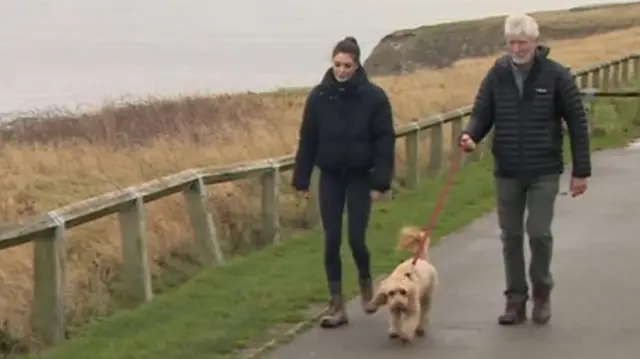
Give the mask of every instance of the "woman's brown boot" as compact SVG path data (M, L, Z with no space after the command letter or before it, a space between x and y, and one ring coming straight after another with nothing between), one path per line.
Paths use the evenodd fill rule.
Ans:
M344 305L344 300L342 295L337 295L332 297L328 311L320 320L320 326L323 328L334 328L342 326L348 324L348 319Z
M360 300L362 303L362 308L366 308L369 303L373 297L373 284L370 279L361 279L360 282Z
M360 283L361 305L366 314L371 312L371 303L370 303L373 298L373 286L371 280L361 280Z

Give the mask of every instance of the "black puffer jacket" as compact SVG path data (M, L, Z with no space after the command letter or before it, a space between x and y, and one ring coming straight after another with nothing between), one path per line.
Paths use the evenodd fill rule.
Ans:
M310 91L305 105L293 175L293 186L298 190L305 190L309 188L310 176L314 164L324 172L343 173L363 171L371 171L371 188L380 191L387 191L390 187L394 165L395 141L391 104L384 90L369 81L364 70L361 66L349 81L340 84L336 81L331 69L326 72L321 82Z
M481 141L493 127L493 153L495 161L495 172L497 176L508 177L529 178L563 172L563 132L561 118L566 122L571 142L573 168L572 176L583 178L591 176L591 166L589 145L588 122L578 89L568 68L548 58L550 48L538 45L537 54L533 65L524 83L521 97L515 81L513 65L508 55L499 58L488 72L477 93L470 121L465 131L477 143Z

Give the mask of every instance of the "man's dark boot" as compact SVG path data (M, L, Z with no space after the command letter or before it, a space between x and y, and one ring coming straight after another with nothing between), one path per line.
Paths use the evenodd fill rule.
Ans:
M337 295L332 297L328 311L320 320L320 326L323 328L334 328L348 324L348 319L344 305L344 300L342 295Z
M549 288L543 287L533 287L533 300L534 304L532 312L532 320L537 324L543 325L548 323L551 317L550 290Z
M512 325L517 325L527 320L526 307L526 300L519 300L507 299L504 313L498 317L498 323L505 326Z

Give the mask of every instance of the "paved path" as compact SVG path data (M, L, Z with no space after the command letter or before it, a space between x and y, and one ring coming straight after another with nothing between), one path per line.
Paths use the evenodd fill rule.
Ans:
M435 300L432 320L426 336L407 348L388 340L386 335L387 325L384 311L370 317L363 314L357 301L349 304L351 324L347 327L330 331L314 328L268 355L268 359L383 359L400 358L461 359L544 358L548 359L579 358L630 359L640 354L640 149L601 152L594 155L594 177L590 182L589 192L582 198L559 197L554 227L556 238L553 270L557 285L553 295L553 319L547 327L537 327L529 323L516 327L500 327L495 320L503 308L503 270L495 213L488 214L472 223L461 232L450 236L432 252L432 260L440 270L441 288ZM563 190L567 182L563 180Z

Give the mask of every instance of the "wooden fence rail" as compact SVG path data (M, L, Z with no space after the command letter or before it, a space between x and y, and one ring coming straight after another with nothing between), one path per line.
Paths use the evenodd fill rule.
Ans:
M112 192L71 204L36 217L28 223L5 229L0 234L0 250L34 241L34 267L33 326L35 334L46 343L52 344L64 340L65 324L64 314L65 256L66 230L114 213L118 214L121 232L125 282L128 294L137 304L152 300L151 279L148 265L145 228L145 204L179 192L184 194L195 239L204 263L209 266L223 265L224 259L218 241L214 222L206 204L206 190L208 185L259 176L262 188L261 209L261 233L265 242L279 242L280 226L279 215L280 177L282 172L290 170L293 166L294 160L292 155L230 165L187 170L122 190ZM395 136L405 138L406 158L405 186L415 188L420 181L419 134L428 130L430 147L427 171L428 176L437 176L445 165L445 153L455 149L465 118L470 115L471 105L397 127ZM573 74L582 89L592 87L604 90L612 89L633 81L640 81L640 54L634 54L590 67ZM315 169L313 175L312 195L306 209L306 217L309 228L319 223L316 199L318 173ZM445 144L444 124L450 124L450 143ZM481 150L468 159L472 161L481 157Z

